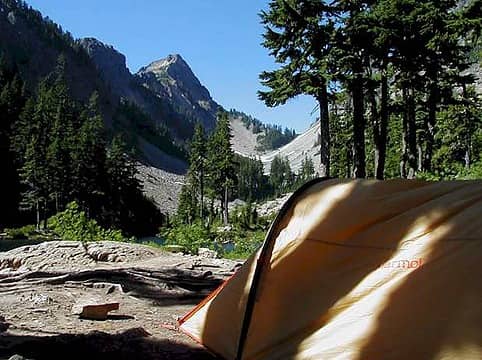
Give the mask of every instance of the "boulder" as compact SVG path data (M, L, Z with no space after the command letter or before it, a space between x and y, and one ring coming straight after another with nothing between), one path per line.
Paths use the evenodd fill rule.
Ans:
M217 258L218 255L216 251L206 248L199 248L198 251L198 256L205 258L209 258L212 259Z

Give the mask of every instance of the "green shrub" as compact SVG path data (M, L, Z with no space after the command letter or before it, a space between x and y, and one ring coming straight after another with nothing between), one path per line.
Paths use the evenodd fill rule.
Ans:
M55 215L48 220L48 225L51 231L65 240L81 241L85 242L90 241L100 241L104 240L115 241L132 241L132 239L125 238L120 230L109 229L105 229L99 226L97 222L93 219L89 219L76 202L72 202L67 205L66 210Z
M143 242L142 245L144 245L157 248L162 248L162 245L159 244L153 241L149 241L147 242Z
M470 169L465 169L461 171L459 177L460 179L469 180L482 179L482 161L479 161L471 166Z
M186 251L192 254L197 254L200 247L211 248L209 249L218 250L214 240L213 234L204 226L200 223L195 223L191 225L183 224L178 223L169 228L161 230L161 236L167 239L165 245L178 245L184 247Z
M482 162L480 161L475 163L467 170L463 165L459 164L454 165L446 168L442 171L432 172L421 172L417 174L417 178L430 181L453 180L469 180L482 179Z
M223 257L233 259L246 259L259 249L263 242L265 237L266 232L263 229L258 231L242 232L237 234L234 238L234 247L233 251L223 253Z
M420 172L416 174L416 178L420 180L431 181L438 181L442 180L442 176L439 174L431 172Z
M6 232L7 236L13 239L27 239L31 237L36 233L36 230L35 225L26 225L20 228L9 228L5 229L5 234Z
M218 219L208 228L203 225L201 221L196 222L190 225L179 222L175 222L168 228L162 228L159 236L166 239L165 245L175 245L183 247L187 253L197 254L200 247L207 248L217 251L220 256L235 259L245 259L255 252L263 243L267 229L272 221L272 217L258 217L252 206L249 204L232 212L231 217L231 225L226 227ZM230 251L224 250L223 244L233 244L234 248Z

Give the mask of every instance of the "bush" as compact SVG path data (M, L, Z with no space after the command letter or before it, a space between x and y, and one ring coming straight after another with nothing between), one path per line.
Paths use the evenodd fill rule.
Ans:
M470 168L471 169L464 169L464 170L460 172L460 178L464 180L469 180L482 179L482 160L478 162L473 164Z
M266 233L263 229L259 231L249 232L243 232L238 234L234 239L234 250L223 254L224 257L232 259L243 259L247 258L257 251L262 244L264 240Z
M251 203L241 207L231 213L231 226L225 226L219 221L215 221L210 228L205 227L200 220L190 225L184 224L180 221L175 222L168 228L162 228L159 236L166 239L165 245L174 245L183 247L187 253L197 254L200 247L208 248L217 252L220 256L235 259L243 259L248 257L252 254L260 247L264 240L267 231L274 215L267 217L259 217ZM231 243L234 247L231 251L224 250L223 245Z
M6 232L7 236L13 239L27 239L31 237L35 234L36 234L36 230L35 225L26 225L20 228L13 228L9 229L9 228L5 229L5 234Z
M81 241L85 242L90 241L100 241L104 240L115 241L131 241L134 239L129 239L123 236L122 232L119 230L101 228L96 221L88 218L84 211L80 210L79 206L76 202L72 202L67 205L66 210L55 215L48 220L48 225L51 231L53 232L64 240Z
M463 165L459 164L446 168L442 171L432 172L421 172L417 174L417 178L419 179L431 181L452 180L471 180L482 179L482 162L480 161L475 163L467 170Z
M213 234L199 222L191 225L183 224L178 223L169 228L162 230L160 236L166 238L166 245L178 245L184 247L186 251L192 254L197 254L199 248L203 247L212 249L213 250L218 250L215 244Z

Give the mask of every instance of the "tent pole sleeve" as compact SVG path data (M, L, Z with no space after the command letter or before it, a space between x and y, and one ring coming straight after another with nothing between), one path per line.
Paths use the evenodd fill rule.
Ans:
M248 296L247 302L239 339L238 344L237 352L235 360L241 360L243 355L244 348L251 321L257 294L261 280L263 270L268 263L270 262L274 245L274 241L280 233L278 226L288 211L293 205L299 196L312 186L326 180L333 179L330 177L322 177L320 178L314 179L306 183L296 190L288 200L284 204L270 227L257 260L256 266Z

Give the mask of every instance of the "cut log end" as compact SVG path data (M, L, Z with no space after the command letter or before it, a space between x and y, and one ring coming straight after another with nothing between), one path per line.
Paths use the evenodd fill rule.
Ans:
M80 306L74 306L74 310L73 312L78 314L81 319L94 320L108 320L108 312L119 309L119 302L110 302L112 303L91 304L87 304Z

